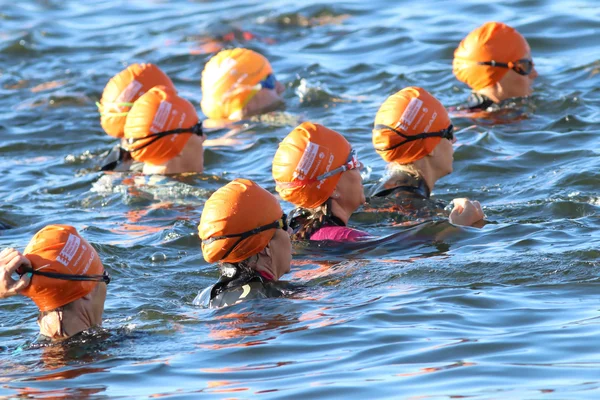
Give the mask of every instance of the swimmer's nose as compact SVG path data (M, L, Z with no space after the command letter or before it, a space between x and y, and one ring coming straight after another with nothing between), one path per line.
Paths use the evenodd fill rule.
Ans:
M275 87L276 93L280 95L281 94L285 91L285 87L281 82L277 81Z
M534 65L532 69L532 70L529 75L529 78L532 80L536 79L538 77L538 73Z

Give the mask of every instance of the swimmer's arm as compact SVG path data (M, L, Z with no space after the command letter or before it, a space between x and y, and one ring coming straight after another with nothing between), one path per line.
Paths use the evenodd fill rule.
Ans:
M449 220L439 220L435 221L431 221L423 222L421 227L416 237L420 239L428 238L428 241L432 240L436 242L445 242L448 240L453 239L469 233L470 227L461 226L452 224Z
M485 217L481 204L475 200L470 200L466 198L458 198L453 200L453 208L449 216L449 222L455 225L477 227L475 228L480 228L485 225L484 219Z
M230 147L242 145L243 143L242 141L238 139L222 137L223 138L213 139L209 139L205 140L204 145L206 147L207 147L232 146Z
M204 142L204 147L232 146L239 146L244 144L244 142L240 140L235 138L236 135L243 131L247 130L247 127L241 126L235 126L225 134L219 138L211 139L206 139ZM203 127L207 127L205 125L208 121L212 121L211 128L218 129L222 129L232 127L233 123L230 121L218 121L208 120L203 122Z

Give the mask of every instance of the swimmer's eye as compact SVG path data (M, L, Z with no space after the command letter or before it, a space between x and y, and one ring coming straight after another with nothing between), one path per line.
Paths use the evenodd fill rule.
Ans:
M259 82L259 84L262 88L271 89L275 89L277 80L274 74L269 74L265 79Z
M485 65L494 67L507 68L511 69L521 75L526 76L530 74L533 68L534 62L530 59L521 59L516 61L507 63L497 62L495 60L487 61L477 62L478 65Z

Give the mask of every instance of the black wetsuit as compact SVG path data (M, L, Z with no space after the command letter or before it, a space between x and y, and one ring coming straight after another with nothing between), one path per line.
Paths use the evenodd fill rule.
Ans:
M239 268L232 264L226 264L221 266L221 270L227 269L233 272L233 277L222 275L217 283L203 290L196 298L193 303L196 305L200 305L211 308L216 308L233 305L246 300L280 297L285 295L286 282L272 281L265 278L255 271L247 269Z
M388 212L392 218L397 222L437 219L441 218L446 219L448 214L444 209L446 205L443 201L431 198L429 188L423 179L404 172L394 174L394 179L385 178L378 184L371 189L367 207L364 209L373 212Z
M103 160L100 166L100 171L111 171L122 172L129 171L132 164L133 160L129 152L128 152L119 145L116 145L111 149L107 155Z
M466 111L470 112L485 111L492 111L499 108L497 104L485 95L473 92L469 96L465 104L458 105L455 109L457 111Z
M299 207L292 210L289 214L288 223L294 234L298 232L304 226L313 222L313 214L310 210ZM342 227L348 226L341 219L333 215L322 215L321 217L322 223L317 230L323 227L339 226Z

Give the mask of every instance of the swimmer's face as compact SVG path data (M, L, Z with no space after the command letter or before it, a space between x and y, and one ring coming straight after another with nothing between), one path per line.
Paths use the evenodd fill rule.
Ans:
M442 139L430 154L432 157L432 165L438 177L442 177L447 175L453 172L453 145L456 141L456 135L452 140L442 138Z
M533 90L532 86L534 81L538 75L534 65L530 73L524 76L511 69L508 71L498 83L500 89L502 100L510 98L530 96L532 94ZM531 59L531 52L529 51L520 58L522 59Z
M181 171L175 173L191 172L202 173L203 171L204 151L203 144L207 136L192 135L189 139L184 148L178 157L181 161L180 166Z
M354 211L360 207L366 201L362 182L362 178L358 169L352 169L342 173L335 190L336 190L338 196L336 200L343 208L350 211Z
M244 108L243 113L243 118L245 118L270 112L282 108L285 104L282 95L285 90L285 86L280 82L276 81L274 89L262 88L252 98Z
M285 87L281 82L277 81L276 84L275 90L278 95L282 95L285 90Z
M194 154L190 159L190 172L202 173L204 165L204 151L203 144L206 138L205 134L201 136L193 135L188 141L185 147L189 146L190 153Z
M286 273L290 272L290 266L292 258L291 250L292 250L289 232L282 229L277 229L268 246L272 249L272 264L277 274L277 280Z
M75 335L92 327L101 325L107 291L107 287L105 283L101 282L88 294L62 307L58 310L40 313L38 320L38 324L40 328L40 333L54 341L61 341Z

